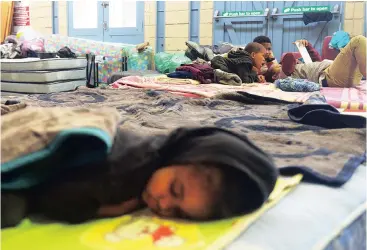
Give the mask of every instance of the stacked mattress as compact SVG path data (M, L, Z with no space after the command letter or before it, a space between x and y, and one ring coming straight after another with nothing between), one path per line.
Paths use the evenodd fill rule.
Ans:
M55 52L65 46L66 46L82 56L91 53L97 56L100 56L104 58L103 62L99 63L98 70L99 82L107 83L109 77L112 73L124 71L127 65L127 70L132 70L139 71L152 69L153 63L153 51L151 47L148 47L144 52L138 53L136 49L136 45L119 43L113 43L97 41L79 38L64 36L54 34L56 35L51 35L45 39L45 50L49 52Z
M37 58L25 58L23 59L1 59L1 91L24 93L45 93L67 91L75 90L77 87L86 85L86 70L87 62L85 58L79 58L75 59L63 58L41 59Z

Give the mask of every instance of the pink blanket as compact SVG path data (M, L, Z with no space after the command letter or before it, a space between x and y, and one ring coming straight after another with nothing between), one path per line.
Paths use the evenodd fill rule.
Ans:
M279 89L276 89L273 84L260 84L256 83L239 86L233 86L218 84L197 84L199 85L190 84L190 80L186 79L160 78L148 78L136 76L128 76L130 77L125 77L115 82L110 86L113 88L123 88L127 86L131 87L140 88L169 91L170 92L187 96L206 97L213 97L218 94L241 91L251 94L259 96L272 98L285 101L302 103L307 100L312 93L294 92L285 92Z
M328 103L329 104L337 108L343 109L346 111L366 111L367 102L366 93L366 81L363 81L361 85L353 88L322 88L321 92L325 97Z

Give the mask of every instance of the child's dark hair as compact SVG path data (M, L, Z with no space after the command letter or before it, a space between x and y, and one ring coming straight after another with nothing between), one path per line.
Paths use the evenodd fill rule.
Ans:
M217 219L225 218L242 215L251 212L255 210L261 206L263 202L263 196L256 183L248 176L244 173L232 167L226 167L222 169L222 183L223 187L217 201L214 212L214 218Z
M221 166L196 165L197 168L202 171L208 168L216 168L220 170L221 176L221 185L220 190L217 190L215 196L216 198L214 202L209 220L222 219L241 215L252 212L261 206L263 202L263 195L254 181L242 171L238 170L233 167L227 166L219 167Z
M260 43L260 44L267 43L271 43L271 41L269 37L265 36L256 36L258 37L254 38L253 42Z
M245 47L245 51L250 54L253 53L257 53L261 52L261 50L265 49L264 46L259 43L255 42L254 42L247 44L247 46Z

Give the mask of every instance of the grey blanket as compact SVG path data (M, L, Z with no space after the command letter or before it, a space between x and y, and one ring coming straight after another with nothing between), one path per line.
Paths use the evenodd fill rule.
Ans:
M319 127L300 124L291 121L288 117L287 112L290 104L268 105L250 105L235 101L212 99L187 98L163 92L146 90L130 89L111 90L107 89L88 89L83 87L74 92L26 96L18 99L32 106L50 107L55 106L73 107L77 106L86 107L115 107L122 116L121 126L143 134L160 132L182 126L203 126L212 125L244 133L260 147L274 157L277 167L281 168L281 174L291 174L299 171L303 172L306 180L318 182L319 178L325 181L330 185L340 186L352 175L355 169L365 160L366 140L366 129L336 129L330 130Z

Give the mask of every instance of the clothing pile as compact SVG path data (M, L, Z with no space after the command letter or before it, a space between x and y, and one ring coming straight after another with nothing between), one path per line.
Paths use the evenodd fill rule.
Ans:
M258 81L257 73L252 70L252 61L249 54L244 49L244 47L237 47L227 43L223 43L219 45L209 46L203 46L191 41L187 41L186 44L187 48L184 55L194 61L190 64L184 64L176 68L176 71L168 74L167 76L173 78L190 79L197 80L201 83L205 84L210 83L216 83L228 85L233 85L237 86L243 83L252 83Z
M192 75L192 79L194 80L198 80L200 83L205 84L213 83L214 79L214 71L212 67L207 63L203 64L195 63L191 64L186 64L182 65L176 69L176 73L179 72L191 73Z
M0 54L1 58L12 59L21 57L22 52L20 44L17 39L13 36L8 36L5 40L4 42L5 43L0 45Z
M70 48L66 47L61 48L57 53L49 53L45 52L44 44L45 42L43 38L39 37L28 40L24 39L18 39L17 36L11 35L5 39L3 44L0 45L0 59L8 59L31 58L40 58L42 59L59 57L60 58L76 58L77 56Z
M28 58L29 57L38 57L38 53L43 52L44 52L44 42L43 38L35 38L30 40L20 39L13 35L9 35L11 36L6 37L3 44L0 45L0 54L2 59Z
M228 53L228 52L236 47L229 43L222 43L218 45L210 46L203 46L191 41L187 41L186 44L187 48L185 52L185 55L193 61L199 58L204 60L207 61L211 61L214 57L216 55L223 55Z

